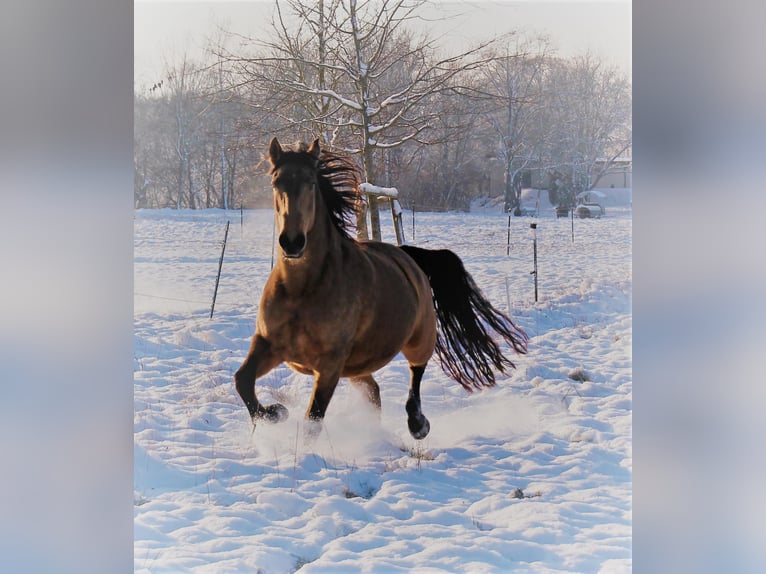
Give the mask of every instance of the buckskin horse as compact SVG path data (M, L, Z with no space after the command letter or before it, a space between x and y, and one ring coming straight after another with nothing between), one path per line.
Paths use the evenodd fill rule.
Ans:
M280 256L264 287L250 350L233 379L254 424L259 420L278 422L288 417L287 409L279 403L263 406L255 395L255 381L283 362L295 371L315 377L307 414L309 434L317 433L340 377L347 377L380 411L380 389L372 375L401 352L409 364L411 377L406 409L409 430L414 439L423 439L431 428L421 409L420 386L426 365L435 351L445 372L469 391L496 384L494 370L504 373L515 367L491 335L494 331L518 353L526 353L528 337L513 321L486 300L456 254L448 250L432 250L353 238L354 215L360 199L358 171L349 158L320 149L319 141L284 149L275 137L268 149Z

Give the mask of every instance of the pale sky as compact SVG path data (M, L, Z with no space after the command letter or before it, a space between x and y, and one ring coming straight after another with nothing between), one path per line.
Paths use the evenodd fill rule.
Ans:
M435 13L456 15L449 20L424 23L436 35L444 35L445 41L459 43L482 39L514 30L548 35L558 54L566 57L591 51L607 64L616 66L631 77L632 41L632 5L628 0L590 1L567 0L563 1L531 0L510 2L475 0L455 2L435 2ZM268 33L274 2L257 0L226 1L136 0L134 4L134 70L137 87L149 85L161 78L165 60L184 52L194 59L202 58L208 37L214 36L217 24L230 31L253 37Z

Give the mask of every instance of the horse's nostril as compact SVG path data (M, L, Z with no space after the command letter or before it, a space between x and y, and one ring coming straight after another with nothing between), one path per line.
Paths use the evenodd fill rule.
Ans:
M306 241L305 234L299 233L293 236L286 232L282 232L279 237L279 244L285 254L285 255L294 257L300 255L305 247Z

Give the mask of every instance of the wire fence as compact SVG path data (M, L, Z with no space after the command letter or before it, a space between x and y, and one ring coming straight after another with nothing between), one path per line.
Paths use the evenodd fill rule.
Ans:
M220 280L220 298L216 306L221 311L257 306L264 280L274 264L275 248L274 218L272 210L252 210L234 211L213 210L203 213L178 212L171 215L153 212L138 215L134 231L134 302L137 312L159 308L195 313L204 308L211 309L226 223L231 221ZM509 290L518 298L520 293L532 292L533 236L530 225L535 222L541 285L544 289L546 255L553 252L574 258L585 253L594 253L604 248L605 236L599 231L604 221L555 218L510 217L506 214L469 214L461 212L415 212L404 210L404 241L427 248L449 248L463 258L468 269L481 265L490 271L476 279L480 287L506 299ZM382 219L382 240L396 243L393 226ZM612 217L623 217L626 226L631 224L631 218L618 213Z

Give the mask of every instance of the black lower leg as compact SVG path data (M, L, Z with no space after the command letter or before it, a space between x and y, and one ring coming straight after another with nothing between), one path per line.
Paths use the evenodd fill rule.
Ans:
M430 430L430 425L427 418L423 414L421 409L420 386L425 366L411 366L411 381L408 399L405 406L408 417L408 427L412 436L417 439L421 439L425 437Z
M309 409L307 413L307 418L316 421L320 421L324 418L326 411L335 389L335 385L328 385L327 387L317 388L314 391Z
M287 409L278 403L265 407L257 400L255 392L255 382L257 378L264 375L280 362L273 354L269 342L259 335L255 335L246 359L234 376L236 389L247 409L254 424L259 418L271 422L277 422L285 419L288 415Z
M235 375L235 380L236 388L246 407L254 425L257 420L264 420L267 422L279 422L287 418L288 414L287 410L283 405L276 403L268 406L264 406L257 400L254 389L255 387L255 379L247 375L247 370L240 369Z
M237 391L244 403L252 419L256 419L263 416L264 408L257 399L255 393L255 378L254 374L249 372L247 365L243 365L235 374L235 385Z

